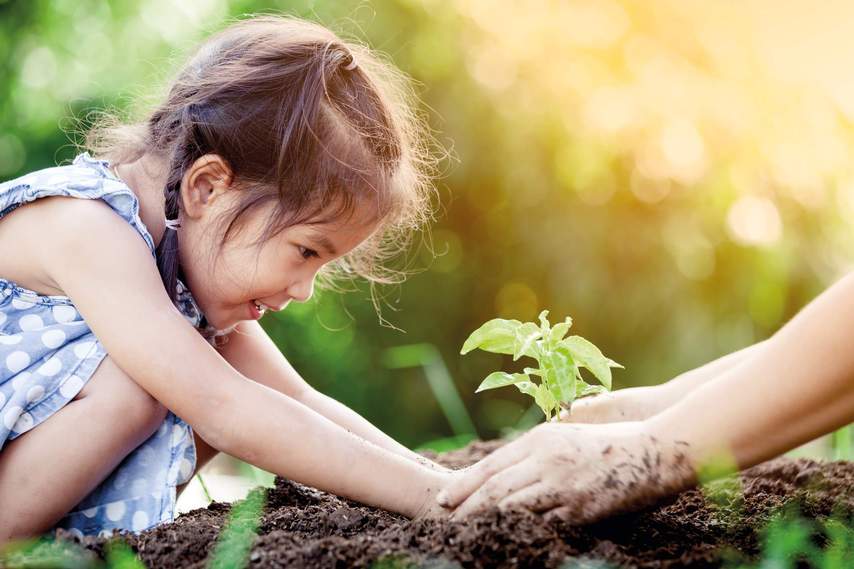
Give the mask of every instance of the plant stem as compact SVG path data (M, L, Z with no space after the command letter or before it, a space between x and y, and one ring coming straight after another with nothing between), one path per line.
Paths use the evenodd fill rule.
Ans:
M206 498L209 502L213 502L213 500L210 494L201 474L197 474L196 476L198 479L202 487L204 494Z

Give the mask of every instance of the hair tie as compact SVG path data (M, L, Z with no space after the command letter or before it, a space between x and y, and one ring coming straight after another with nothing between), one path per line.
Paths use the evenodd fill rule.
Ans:
M177 231L177 230L180 226L180 224L177 219L165 219L165 224L168 229L171 229Z
M357 63L354 56L350 53L351 60L349 64L343 68L345 69L343 70L350 71L351 71L357 67Z

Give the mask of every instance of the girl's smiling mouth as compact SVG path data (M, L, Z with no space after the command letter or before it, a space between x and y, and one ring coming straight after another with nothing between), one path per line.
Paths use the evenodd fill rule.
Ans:
M262 303L256 300L254 300L249 302L251 319L256 320L260 319L266 311L267 307Z

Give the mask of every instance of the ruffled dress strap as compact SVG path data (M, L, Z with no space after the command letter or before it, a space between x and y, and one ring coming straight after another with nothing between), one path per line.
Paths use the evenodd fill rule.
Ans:
M97 160L91 157L87 151L76 157L70 166L61 166L39 170L10 181L0 184L0 219L18 207L43 197L54 196L64 196L91 199L101 199L130 224L141 236L155 257L155 247L153 238L139 216L139 201L127 185L116 177L109 169L107 161Z

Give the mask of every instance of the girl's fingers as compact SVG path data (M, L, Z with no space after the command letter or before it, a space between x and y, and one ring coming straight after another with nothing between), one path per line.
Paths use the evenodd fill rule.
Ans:
M490 478L458 506L453 515L453 519L460 519L487 509L496 507L501 499L531 485L539 482L541 474L538 465L529 460L523 460L499 472Z
M436 499L440 505L450 508L455 508L477 490L490 478L497 473L521 461L527 456L529 451L524 444L519 444L521 440L517 439L494 452L474 465L466 469L442 490L437 495Z

